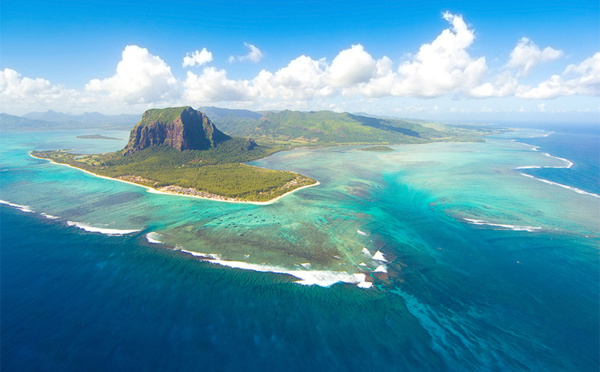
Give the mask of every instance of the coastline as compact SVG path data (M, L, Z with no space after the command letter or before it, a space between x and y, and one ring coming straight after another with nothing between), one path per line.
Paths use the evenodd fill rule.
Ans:
M310 185L305 185L287 192L271 200L262 202L256 201L241 200L223 196L213 197L215 198L210 197L163 191L147 186L133 182L111 177L96 174L88 170L73 166L69 164L55 162L55 161L51 159L35 157L30 150L29 155L34 158L42 160L45 160L54 164L65 166L78 170L99 178L121 182L140 187L145 188L148 193L168 195L194 198L222 202L243 204L266 205L273 204L282 198L299 190L310 187L320 185L319 181ZM222 198L228 198L226 199L220 199ZM226 200L231 199L233 200Z

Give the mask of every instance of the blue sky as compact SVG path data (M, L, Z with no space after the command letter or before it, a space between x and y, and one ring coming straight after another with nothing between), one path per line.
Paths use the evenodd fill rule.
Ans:
M596 120L600 114L600 6L597 0L570 3L565 1L326 1L118 1L100 0L56 1L2 0L0 14L0 112L15 114L51 109L67 112L137 113L151 107L178 105L235 107L259 110L267 109L336 110L408 117L461 120L484 120L502 118L514 120L562 119Z

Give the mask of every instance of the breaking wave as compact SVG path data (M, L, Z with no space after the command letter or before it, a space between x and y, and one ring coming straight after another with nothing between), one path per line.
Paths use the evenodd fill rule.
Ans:
M67 226L74 226L88 232L97 233L103 234L111 236L120 236L139 232L142 230L134 229L117 229L103 228L91 226L80 222L67 221Z

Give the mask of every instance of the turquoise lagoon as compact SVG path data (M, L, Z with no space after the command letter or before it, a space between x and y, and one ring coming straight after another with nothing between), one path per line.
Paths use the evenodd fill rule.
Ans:
M566 126L563 131L520 130L489 138L485 143L445 143L393 146L395 152L377 153L342 147L286 151L252 163L257 166L295 171L317 179L321 185L297 191L270 205L228 203L152 193L141 187L106 179L28 156L31 150L66 149L84 153L112 152L125 146L127 132L101 132L122 141L76 139L82 132L38 132L2 133L0 192L2 219L2 365L10 369L25 363L25 369L133 369L182 370L202 366L204 370L313 369L324 370L373 368L455 370L595 370L599 362L599 278L600 198L597 193L598 141L588 141L584 152L580 141L598 133L575 133Z

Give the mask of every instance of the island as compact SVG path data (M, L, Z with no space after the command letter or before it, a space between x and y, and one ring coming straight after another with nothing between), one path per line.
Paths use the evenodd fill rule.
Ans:
M81 135L76 137L76 138L81 139L93 139L112 140L122 140L119 138L110 137L99 134L92 134L90 135Z
M131 131L127 145L120 151L102 154L75 154L64 150L48 151L32 151L32 156L75 167L99 176L107 177L147 187L156 192L175 194L232 202L271 202L286 194L301 188L319 184L316 180L293 172L266 169L244 164L270 155L282 148L275 146L259 145L250 138L232 137L220 131L205 114L188 106L171 108L147 110Z
M395 151L391 148L387 146L370 146L372 147L362 148L357 149L361 151L378 152L391 152Z

